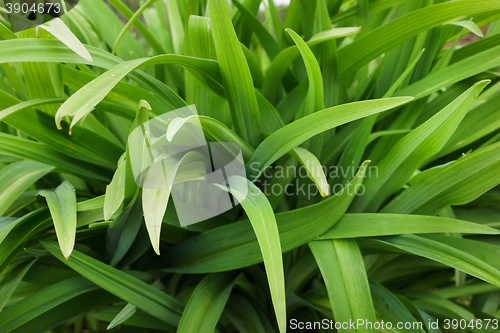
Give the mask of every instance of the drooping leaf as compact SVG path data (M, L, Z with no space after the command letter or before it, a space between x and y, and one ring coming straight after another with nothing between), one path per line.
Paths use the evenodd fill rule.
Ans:
M39 192L40 195L46 198L47 202L53 221L61 251L65 258L68 259L72 252L75 243L77 222L77 206L75 190L72 184L65 180L62 184L57 187L55 191L48 191L44 190Z
M229 191L243 207L251 223L260 247L269 282L273 304L277 319L280 332L286 332L286 312L285 295L284 272L282 259L280 238L274 214L272 208L264 194L251 182L244 178L237 176L232 176L228 178L229 186Z
M71 31L64 23L61 19L55 18L39 26L48 32L58 39L71 49L76 53L86 60L92 62L92 57L84 46Z
M290 154L298 160L306 169L307 173L309 177L317 186L320 193L323 198L329 195L329 186L326 177L325 173L318 159L312 153L305 149L301 147L297 147L290 151Z

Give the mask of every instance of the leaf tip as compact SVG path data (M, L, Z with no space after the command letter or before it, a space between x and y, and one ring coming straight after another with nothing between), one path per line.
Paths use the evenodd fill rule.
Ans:
M72 248L69 252L70 253L64 253L63 251L63 255L66 260L68 260L70 257L72 252Z
M403 96L399 99L401 100L401 104L405 104L409 102L414 100L416 98L412 96Z
M83 58L88 61L92 63L93 63L93 59L91 55L89 55L91 54L87 52Z
M61 122L61 118L62 118L59 114L59 112L58 112L55 117L55 124L57 129L60 130L62 129Z

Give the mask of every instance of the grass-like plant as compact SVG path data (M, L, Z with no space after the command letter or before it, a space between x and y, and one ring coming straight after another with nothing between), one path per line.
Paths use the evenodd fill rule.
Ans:
M500 187L500 0L292 0L289 6L277 8L273 1L177 0L143 1L136 13L120 0L83 0L67 14L36 28L13 33L0 0L0 247L0 332L103 332L107 329L123 332L282 332L307 330L349 332L498 332L500 315ZM229 191L240 204L219 216L182 228L169 189L142 189L134 180L129 134L155 117L194 104L207 141L238 144L245 162L247 178L235 177Z

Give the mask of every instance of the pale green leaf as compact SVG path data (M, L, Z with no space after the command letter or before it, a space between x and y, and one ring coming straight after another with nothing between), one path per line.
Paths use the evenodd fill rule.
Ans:
M68 259L72 252L75 243L77 220L77 208L75 190L72 184L65 180L62 184L57 187L55 191L48 191L44 190L39 192L40 195L46 198L53 221L61 251L65 258Z

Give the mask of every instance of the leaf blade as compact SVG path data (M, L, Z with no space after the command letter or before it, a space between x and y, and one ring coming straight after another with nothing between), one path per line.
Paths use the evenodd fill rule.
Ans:
M64 181L61 185L58 186L54 192L50 191L40 191L38 194L44 197L47 201L51 214L56 232L57 237L61 251L65 258L68 259L72 252L75 244L77 220L77 207L75 190L72 184L68 181Z

